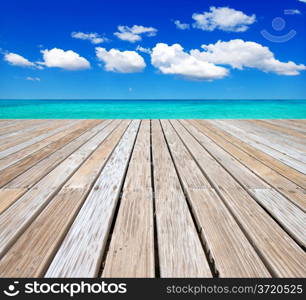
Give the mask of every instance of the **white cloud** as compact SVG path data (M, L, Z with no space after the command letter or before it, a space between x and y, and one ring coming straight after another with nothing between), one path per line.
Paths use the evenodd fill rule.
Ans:
M207 81L223 78L228 75L228 70L197 58L194 56L184 51L181 45L177 44L173 44L172 46L162 43L158 43L152 50L151 59L152 64L157 68L164 74L170 74L177 75L183 77L187 79L196 80L202 80L200 81L209 80Z
M301 2L306 3L306 0L298 0Z
M174 23L176 26L176 28L183 30L189 29L190 27L190 25L186 23L182 23L178 20L175 20Z
M285 9L284 12L285 15L299 15L301 14L300 10L296 9Z
M240 11L226 7L221 7L217 8L212 5L209 12L203 12L203 14L199 13L195 13L191 16L195 21L192 27L207 31L212 31L216 29L223 30L223 31L242 32L246 31L249 27L249 25L253 24L256 20L256 15L249 16Z
M215 64L228 65L233 68L242 70L246 67L253 68L266 72L270 72L282 75L296 75L300 74L300 71L306 70L306 66L301 64L299 65L291 61L287 62L282 62L276 59L273 53L269 49L269 48L255 42L245 41L239 39L235 39L227 42L219 41L216 44L202 45L204 51L194 50L191 51L191 55L202 61L209 62Z
M147 54L151 54L152 50L149 48L145 48L139 45L136 47L136 51L142 52Z
M93 44L99 44L105 42L109 41L108 40L107 38L101 36L97 33L90 33L76 32L72 32L71 37L74 38L84 40L88 40Z
M133 43L142 39L142 35L151 36L155 36L158 30L152 27L145 27L141 25L135 25L131 27L125 26L120 25L119 27L118 25L118 31L113 34L119 38L119 39L131 42Z
M38 77L32 77L28 76L27 78L26 76L26 80L31 81L40 81L40 78Z
M68 70L77 70L86 69L90 68L90 64L86 59L82 57L77 53L71 50L64 51L64 50L56 48L54 48L50 50L47 49L43 50L40 51L42 52L44 61L39 63L48 67L56 67Z
M108 51L104 48L98 47L97 46L96 51L97 58L104 63L104 67L106 71L109 71L121 73L130 73L141 72L146 66L144 59L135 51L121 51L117 49L112 49Z
M254 68L264 72L269 72L289 76L298 75L301 71L306 70L306 66L302 64L299 65L291 61L287 62L282 62L276 59L274 55L268 48L254 42L246 42L239 39L226 42L220 41L215 44L202 45L203 52L195 48L189 52L185 52L180 44L175 44L171 46L163 43L158 43L152 50L151 59L152 65L159 69L161 73L177 75L188 79L195 80L208 81L225 78L229 73L229 69L225 66L235 69Z
M18 54L12 53L6 53L4 56L4 60L8 62L10 64L15 66L26 67L35 67L35 64L22 56Z

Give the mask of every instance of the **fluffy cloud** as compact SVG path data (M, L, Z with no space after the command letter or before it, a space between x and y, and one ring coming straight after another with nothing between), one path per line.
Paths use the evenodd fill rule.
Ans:
M285 11L284 9L284 14L287 15L300 15L301 13L301 11L297 9L286 9Z
M226 7L221 7L217 8L212 5L209 12L203 12L203 14L199 13L195 13L191 16L195 21L192 27L207 31L212 31L216 29L227 31L238 32L243 32L247 30L249 25L253 24L256 20L256 15L249 16L240 11Z
M120 51L116 49L112 49L108 51L104 48L98 47L97 46L96 51L97 58L105 64L104 67L106 71L109 71L121 73L133 73L142 71L146 66L144 59L137 52L133 51Z
M228 75L228 70L197 58L191 54L184 51L181 45L177 44L173 44L172 46L162 43L158 43L152 50L151 59L152 64L157 68L164 74L170 74L177 75L183 77L187 79L196 80L209 80L207 81L223 78Z
M301 2L306 3L306 0L298 0Z
M118 26L118 31L113 34L119 38L119 39L131 42L133 43L142 39L141 35L151 36L155 36L158 30L152 27L146 27L139 25L135 25L131 27L125 26L120 26L122 25Z
M46 49L41 51L42 52L44 61L39 63L48 67L56 67L68 70L79 70L86 69L90 68L90 64L86 59L82 57L77 53L71 50L64 51L64 50L56 48L54 48L50 50Z
M28 76L27 78L26 76L26 80L31 81L40 81L40 78L38 77L32 77Z
M152 50L151 59L152 65L159 69L161 73L178 75L187 79L209 81L224 78L230 73L226 66L230 67L234 69L254 68L264 72L269 72L281 75L291 76L300 74L301 71L306 70L306 66L301 64L299 65L291 61L287 62L282 62L276 59L274 55L268 48L254 42L246 42L239 39L226 42L219 41L216 44L202 45L203 51L196 49L190 51L189 53L184 51L181 45L177 44L170 46L166 44L162 43L157 44Z
M74 38L84 40L88 40L93 44L99 44L108 41L108 39L104 37L102 37L97 33L90 33L76 32L72 32L71 37Z
M176 28L183 30L189 29L190 27L190 25L186 23L182 23L178 20L175 20L174 23L176 26Z
M136 47L136 51L142 52L147 54L151 54L152 50L149 48L145 48L139 45Z
M207 62L224 65L228 65L236 69L243 69L244 67L253 68L266 72L270 72L282 75L298 75L301 71L306 69L306 66L297 64L291 61L287 62L282 62L276 59L273 53L269 49L269 48L255 42L245 41L238 39L237 39L226 42L218 41L216 44L202 45L204 51L192 50L190 54L198 59Z
M18 54L12 53L6 53L4 56L4 60L8 62L10 64L15 66L26 67L35 67L35 64L22 56Z

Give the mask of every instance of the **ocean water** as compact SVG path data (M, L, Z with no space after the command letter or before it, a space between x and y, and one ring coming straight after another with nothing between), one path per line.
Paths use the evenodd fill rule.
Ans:
M104 119L108 118L133 119L158 119L162 118L173 119L229 119L260 119L306 119L306 100L0 100L0 119L20 118L24 119L45 118L75 118L79 119L99 118Z

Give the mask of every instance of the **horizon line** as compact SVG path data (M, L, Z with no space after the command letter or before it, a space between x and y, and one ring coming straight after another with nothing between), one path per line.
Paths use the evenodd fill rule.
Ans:
M189 99L181 98L129 98L0 98L0 101L11 100L19 100L23 101L30 100L40 101L45 100L56 100L54 101L62 100L66 100L75 101L73 100L81 101L86 100L93 101L100 100L105 101L103 100L114 101L156 101L160 100L167 101L173 101L177 100L182 101L192 101L196 100L199 101L220 100L245 100L243 101L252 100L273 100L286 101L291 100L289 101L296 100L306 100L306 97L305 99L301 98L187 98Z

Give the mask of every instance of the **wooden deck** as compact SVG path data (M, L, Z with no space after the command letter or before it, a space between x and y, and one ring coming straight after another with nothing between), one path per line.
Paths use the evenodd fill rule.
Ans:
M306 192L306 120L0 120L0 277L231 277L306 277Z

